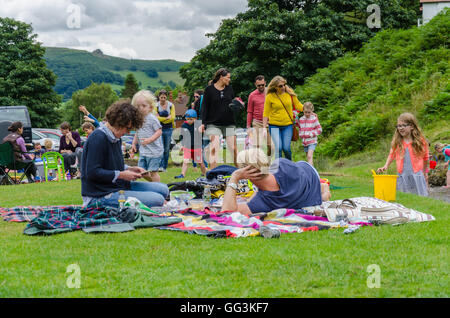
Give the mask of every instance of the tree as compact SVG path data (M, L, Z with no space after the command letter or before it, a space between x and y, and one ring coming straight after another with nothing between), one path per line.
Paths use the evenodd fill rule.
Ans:
M303 84L305 79L315 73L317 69L326 67L332 61L350 51L358 50L380 30L369 28L365 21L371 15L367 11L369 4L378 4L382 13L382 28L407 28L416 25L419 12L419 2L411 0L262 0L248 0L248 11L238 14L235 18L223 20L218 30L213 34L206 35L212 40L205 48L199 50L192 60L181 68L180 75L186 80L185 86L189 92L204 87L219 67L227 67L232 73L232 85L235 92L245 100L253 89L254 78L261 73L269 80L276 75L283 75L291 86Z
M92 115L96 117L100 122L103 118L108 107L119 99L117 95L110 85L104 83L100 84L92 83L90 86L82 90L79 90L73 93L72 98L65 106L65 119L74 127L79 127L83 122L83 115L78 108L80 105L84 105Z
M8 18L0 18L0 105L8 106L15 105L24 105L28 107L33 127L54 127L59 120L60 116L57 110L61 101L61 99L53 89L56 82L56 77L53 72L48 69L43 58L45 51L41 44L35 41L37 35L32 33L32 29L31 25Z
M126 78L125 81L124 88L121 92L121 97L126 98L131 98L133 97L135 93L139 91L139 86L137 81L132 73L129 73Z

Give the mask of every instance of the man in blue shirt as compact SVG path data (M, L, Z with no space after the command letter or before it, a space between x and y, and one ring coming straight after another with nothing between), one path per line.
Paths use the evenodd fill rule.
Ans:
M222 208L223 211L238 211L243 214L247 215L260 212L268 212L282 208L298 209L322 204L322 200L329 200L330 196L329 188L327 184L321 184L319 175L313 166L303 161L295 162L282 158L277 159L270 165L269 159L260 148L252 148L241 152L238 156L237 161L240 168L233 173L228 182L224 197L224 202ZM236 197L237 183L242 179L249 179L259 190L255 196L246 204L237 204Z

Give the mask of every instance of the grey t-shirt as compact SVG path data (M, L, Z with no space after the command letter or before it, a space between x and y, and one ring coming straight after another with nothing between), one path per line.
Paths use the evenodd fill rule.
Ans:
M140 156L143 156L151 158L157 158L162 156L163 150L162 138L160 137L153 142L147 145L143 146L141 144L141 139L149 138L155 134L157 130L161 129L162 127L159 120L150 112L146 117L143 127L137 131L137 135L140 146L139 150Z

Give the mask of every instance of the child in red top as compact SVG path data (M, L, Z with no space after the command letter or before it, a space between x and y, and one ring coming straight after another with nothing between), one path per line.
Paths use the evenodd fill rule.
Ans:
M319 122L318 117L314 112L314 105L310 102L305 102L303 111L304 115L300 118L297 117L296 124L299 128L299 136L302 140L303 147L306 154L308 163L313 164L313 155L318 142L318 137L322 132L322 128Z
M385 165L376 171L384 173L395 159L399 176L397 180L397 189L402 192L414 193L423 196L428 196L428 189L427 182L429 153L428 144L419 127L416 118L411 113L403 113L398 117L396 129L391 145L391 149Z

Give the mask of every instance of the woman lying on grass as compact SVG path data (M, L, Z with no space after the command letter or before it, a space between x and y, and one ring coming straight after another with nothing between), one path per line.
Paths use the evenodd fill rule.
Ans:
M277 159L271 164L268 158L260 148L252 148L238 153L237 162L240 169L236 170L231 176L226 188L222 210L225 211L237 211L245 215L261 212L269 212L273 210L282 208L299 209L309 206L320 205L324 201L328 201L331 196L328 184L324 184L320 183L320 177L314 167L303 161L295 162L282 158ZM236 197L237 183L242 179L249 179L259 190L255 196L246 204L237 204Z

